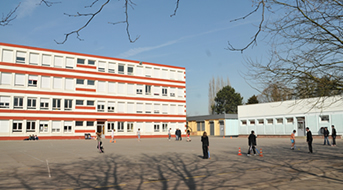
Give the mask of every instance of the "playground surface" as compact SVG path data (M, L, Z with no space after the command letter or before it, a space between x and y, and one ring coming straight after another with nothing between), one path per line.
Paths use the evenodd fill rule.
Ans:
M200 137L192 137L192 142L178 141L159 138L155 139L142 139L140 143L135 139L118 139L116 143L110 143L108 139L103 140L105 153L101 155L96 148L96 140L51 140L29 141L0 141L0 189L126 189L199 189L203 190L212 189L342 189L343 181L343 144L341 139L337 140L337 147L323 146L323 139L314 139L313 146L314 153L309 155L305 139L296 138L296 150L289 149L291 144L289 138L257 138L257 148L263 150L263 157L257 156L246 157L246 153L248 149L246 138L228 138L210 137L210 151L211 159L202 159L202 151ZM242 156L237 156L239 146L242 151Z

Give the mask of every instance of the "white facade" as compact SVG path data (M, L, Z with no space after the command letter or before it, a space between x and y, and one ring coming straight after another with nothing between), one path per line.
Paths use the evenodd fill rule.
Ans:
M317 98L298 100L292 100L281 102L264 103L238 106L239 134L241 135L250 134L251 130L254 130L256 135L290 135L294 129L297 131L296 136L305 136L305 128L309 127L313 135L321 135L320 130L323 127L328 127L329 131L331 131L331 125L334 125L338 134L343 135L343 100L341 96L336 97Z
M142 135L167 135L167 128L171 127L185 129L186 119L185 68L99 56L24 46L0 43L0 139L12 139L25 137L32 134L36 134L42 138L78 138L86 133L94 134L97 130L106 135L111 135L111 129L115 129L116 136L131 136L136 134L139 127Z

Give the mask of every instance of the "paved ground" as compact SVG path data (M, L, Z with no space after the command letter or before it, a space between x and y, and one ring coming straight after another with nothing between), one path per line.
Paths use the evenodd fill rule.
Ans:
M109 143L108 139L104 141L105 153L101 154L96 151L96 140L56 140L32 141L0 141L0 189L134 189L271 189L342 189L343 185L343 140L338 140L338 147L322 146L322 140L314 139L314 154L308 154L305 139L297 139L297 147L295 151L290 150L290 139L257 139L258 148L262 148L264 157L255 156L248 157L244 154L247 150L247 139L237 138L231 139L210 137L211 160L200 159L202 154L200 137L193 137L193 142L179 142L162 139L142 139L141 143L133 139L121 139L114 143ZM242 147L243 156L238 156L238 147Z

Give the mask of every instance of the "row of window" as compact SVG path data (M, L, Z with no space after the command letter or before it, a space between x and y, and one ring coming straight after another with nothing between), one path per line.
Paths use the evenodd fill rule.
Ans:
M284 121L287 124L294 124L294 117L287 117L285 118L275 118L259 119L255 119L241 120L241 125L245 126L246 125L256 125L254 124L262 125L266 124L271 125L275 124L273 123L280 124L284 124ZM319 118L320 122L329 122L329 115L320 115ZM303 120L303 117L302 119L299 120Z
M109 112L126 113L130 113L169 114L184 114L184 104L180 105L176 104L144 103L140 102L122 102L93 100L75 99L49 98L39 98L33 97L13 96L14 97L6 96L0 96L0 108L21 109L27 109L38 110L36 109L45 110L61 110L68 111L78 109L82 109L85 107L76 107L79 106L89 106L93 107L98 112ZM11 97L12 99L13 104L11 106ZM117 106L117 110L115 109Z
M77 64L82 65L88 65L97 67L98 72L103 72L123 74L140 76L160 78L166 79L177 80L184 80L184 71L168 69L154 68L151 66L147 66L132 64L116 63L85 58L77 58L54 55L43 54L35 53L28 53L21 51L15 51L4 49L2 51L2 62L17 63L35 65L46 66L50 67L51 66L55 67L73 69L75 66L75 59Z
M49 121L25 120L26 121L20 120L14 120L11 122L7 120L0 120L0 122L2 129L11 126L12 132L16 132L37 133L35 132L44 133L74 133L74 125L77 129L77 127L82 127L86 124L87 127L94 127L95 121L53 121L49 122ZM107 132L112 132L113 129L117 132L134 132L134 128L135 130L142 129L139 127L144 127L142 122L135 123L133 122L107 122ZM168 132L168 123L148 123L148 125L152 127L154 132ZM136 128L133 127L136 123Z
M16 74L12 75L12 73L1 73L0 80L0 85L10 85L26 87L40 87L41 89L45 89L68 90L75 91L75 87L82 87L94 89L100 93L107 93L129 95L148 95L174 97L183 98L184 94L184 89L180 88L174 88L168 87L147 85L143 85L127 83L122 83L102 81L82 79L78 79L66 78L58 77L40 76L34 75Z

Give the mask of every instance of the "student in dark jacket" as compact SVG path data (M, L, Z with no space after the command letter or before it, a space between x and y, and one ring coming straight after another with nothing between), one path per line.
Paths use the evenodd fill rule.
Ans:
M202 137L201 138L203 153L203 159L208 159L208 154L209 144L209 140L206 132L204 132Z
M256 136L254 135L254 131L251 131L251 133L248 138L248 142L249 148L247 155L248 156L250 156L250 151L253 150L255 156L256 154L256 149L255 151L256 147L255 149L256 143Z
M336 146L336 140L335 142L336 136L336 128L335 130L334 125L332 125L332 146Z
M309 149L309 153L313 153L312 148L312 140L313 142L312 134L308 127L306 129L307 133L307 137L306 140L308 144Z
M326 145L326 141L329 146L330 146L329 137L329 131L326 126L324 129L324 145Z

